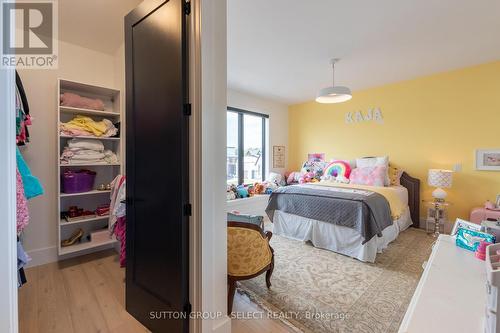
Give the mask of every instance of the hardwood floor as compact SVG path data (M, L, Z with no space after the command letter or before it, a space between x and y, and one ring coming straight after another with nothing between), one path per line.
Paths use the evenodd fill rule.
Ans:
M150 332L125 311L125 287L124 282L125 270L119 267L117 254L112 250L98 253L27 269L26 272L28 283L19 289L19 333L26 333L111 333L115 332L126 333ZM274 333L289 332L286 326L277 320L265 319L232 319L232 333ZM234 303L234 312L258 312L263 311L245 296L237 294Z

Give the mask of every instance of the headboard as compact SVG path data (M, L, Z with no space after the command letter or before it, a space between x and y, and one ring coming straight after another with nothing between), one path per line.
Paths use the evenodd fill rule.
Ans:
M413 223L412 226L418 228L420 224L420 180L416 178L411 177L410 175L405 172L404 171L400 179L400 184L408 190L408 201L410 212L411 218Z

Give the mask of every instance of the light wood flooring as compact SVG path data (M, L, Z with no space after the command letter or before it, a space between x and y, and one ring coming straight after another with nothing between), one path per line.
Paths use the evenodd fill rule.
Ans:
M19 333L104 333L108 332L131 333L148 332L148 330L126 312L124 307L125 295L124 280L125 270L119 267L117 254L111 250L27 269L26 274L29 282L19 289ZM232 333L274 333L289 332L286 326L277 320L265 319L232 319ZM245 296L236 293L233 310L237 312L253 312L262 310Z

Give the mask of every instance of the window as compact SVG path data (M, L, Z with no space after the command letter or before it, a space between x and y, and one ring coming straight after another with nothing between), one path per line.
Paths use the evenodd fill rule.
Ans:
M251 184L264 181L266 172L266 127L268 116L266 115L239 109L228 107L227 118L227 183L236 185L241 184Z

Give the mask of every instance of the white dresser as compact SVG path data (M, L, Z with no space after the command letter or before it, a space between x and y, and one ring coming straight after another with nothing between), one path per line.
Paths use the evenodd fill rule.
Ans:
M484 331L483 324L485 315L486 293L485 289L486 279L485 263L475 257L474 253L460 248L456 246L454 238L448 235L440 235L435 245L399 330L400 333L435 333L451 332L480 333Z
M264 216L264 220L268 219L267 215L265 212L270 195L264 194L260 195L256 195L252 197L246 198L238 199L227 201L227 205L226 208L227 212L237 211L242 214L259 215Z

